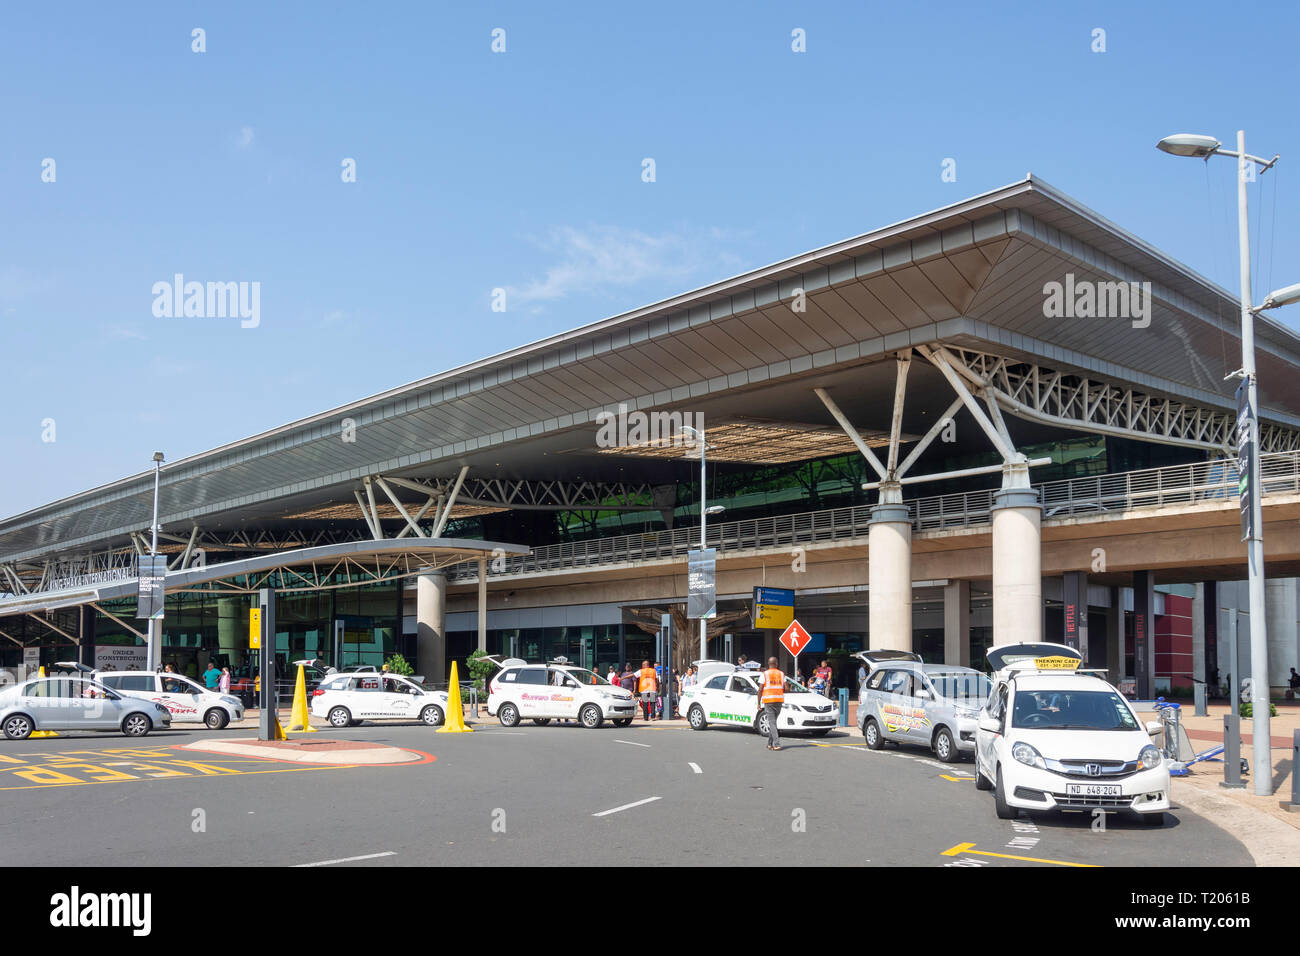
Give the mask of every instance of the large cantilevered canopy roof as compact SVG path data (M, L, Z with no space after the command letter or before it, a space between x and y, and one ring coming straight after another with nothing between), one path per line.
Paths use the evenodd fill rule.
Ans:
M1240 352L1236 297L1032 176L998 190L453 370L163 466L160 521L170 528L234 529L300 521L349 504L364 478L380 474L446 482L467 466L472 480L591 481L673 481L672 463L599 454L593 439L602 410L671 408L702 413L713 423L749 418L834 428L811 388L828 388L868 439L886 430L893 366L879 363L900 349L938 343L973 354L1011 358L1230 415L1233 383L1223 381ZM31 510L0 523L0 564L123 545L151 521L152 473L144 473ZM1300 428L1300 337L1263 315L1256 326L1261 418L1277 430ZM1071 276L1078 281L1151 283L1150 325L1142 329L1122 318L1048 318L1044 309L1044 285ZM791 309L799 289L807 299L804 312ZM346 427L355 427L355 442L339 440Z

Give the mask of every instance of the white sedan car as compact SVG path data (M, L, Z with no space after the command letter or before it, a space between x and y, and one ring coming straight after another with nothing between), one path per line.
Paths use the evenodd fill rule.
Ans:
M322 680L312 693L310 709L313 716L326 719L334 727L354 726L367 719L417 719L429 726L439 726L445 722L448 704L447 692L428 690L408 678L386 673L365 672L333 674Z
M710 723L751 728L765 737L768 733L767 716L759 711L758 700L761 671L750 669L736 669L724 662L698 662L699 684L683 689L679 705L693 730L705 730ZM785 682L785 698L778 717L779 731L784 732L808 731L817 736L824 736L834 728L838 719L838 705L829 699L806 688L787 678Z
M113 671L97 674L100 682L124 695L153 701L164 705L169 711L174 722L200 722L212 729L220 730L233 721L242 720L245 708L239 698L209 690L187 677L177 674L146 671Z
M977 789L993 791L998 818L1013 819L1020 810L1129 811L1139 814L1146 824L1160 826L1170 805L1170 772L1150 737L1161 729L1158 721L1143 725L1126 699L1112 685L1097 677L1077 671L1077 652L1062 645L1029 645L1037 658L1023 657L999 671L988 701L978 720L975 757ZM988 658L996 668L1027 645L1005 645L989 649Z

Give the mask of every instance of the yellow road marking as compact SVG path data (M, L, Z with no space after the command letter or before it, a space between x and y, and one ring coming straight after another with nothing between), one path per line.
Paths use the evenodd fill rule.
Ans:
M972 849L977 845L973 843L960 843L949 849L940 853L945 856L956 856L964 854L978 855L1029 862L1075 867L1096 868L1098 865L1013 855Z
M159 778L153 777L133 778L129 780L81 781L70 778L68 782L37 784L26 786L0 787L0 792L33 789L40 789L64 787L91 786L103 783L136 782ZM258 774L292 772L312 770L330 770L355 769L360 765L314 765L252 771L233 771L217 775L223 777ZM213 775L199 772L182 775L190 778L211 779Z
M956 777L946 774L940 774L942 778L952 782L962 782L964 781L969 782L973 780L973 777Z

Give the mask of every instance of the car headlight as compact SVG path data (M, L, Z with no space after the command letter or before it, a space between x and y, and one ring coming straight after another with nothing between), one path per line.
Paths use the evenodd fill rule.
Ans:
M242 706L240 701L235 698L228 696L221 697L222 702L228 705L237 707Z
M1137 765L1138 770L1150 769L1160 765L1162 758L1161 752L1153 745L1148 744L1147 746L1143 747L1139 755Z
M155 703L154 706L157 711L163 714L168 714L170 713L166 707L160 704Z
M960 706L955 709L957 716L972 719L977 718L979 714L979 708L961 707Z
M1014 745L1012 749L1012 755L1015 760L1024 764L1042 769L1046 769L1044 760L1038 751L1032 746L1023 742Z

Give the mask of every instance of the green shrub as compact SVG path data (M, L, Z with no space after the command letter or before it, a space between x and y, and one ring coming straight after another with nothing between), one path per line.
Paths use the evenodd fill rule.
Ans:
M1239 713L1242 718L1253 718L1253 706L1251 702L1241 702L1239 706ZM1270 717L1276 717L1278 712L1276 707L1270 700L1269 707Z
M490 660L485 660L486 652L476 649L466 659L466 669L472 679L478 695L482 698L487 680L497 669L499 665Z
M394 653L385 663L388 671L399 676L409 676L414 674L414 669L401 654Z

